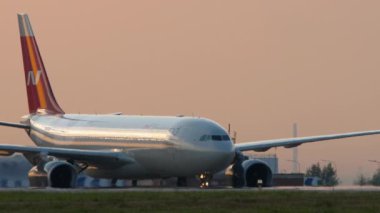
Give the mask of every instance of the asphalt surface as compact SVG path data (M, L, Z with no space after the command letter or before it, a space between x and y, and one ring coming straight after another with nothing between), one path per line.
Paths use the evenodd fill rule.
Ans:
M0 192L12 191L41 192L70 192L74 193L79 192L138 192L204 192L213 191L211 192L220 191L328 191L332 192L335 191L380 191L380 187L370 186L348 186L326 187L308 187L304 186L302 187L279 187L257 188L233 188L227 187L221 188L211 188L203 189L199 188L181 187L176 187L172 188L166 187L139 187L117 188L82 188L68 189L46 188L1 188Z

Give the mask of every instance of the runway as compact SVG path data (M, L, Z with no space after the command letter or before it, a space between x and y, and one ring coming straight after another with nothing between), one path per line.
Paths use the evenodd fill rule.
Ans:
M1 188L0 192L13 191L38 192L70 192L74 193L85 192L219 192L230 192L237 191L235 192L274 191L305 191L332 192L336 191L343 192L365 192L380 192L380 187L372 186L347 186L325 187L318 187L298 186L296 187L276 187L254 188L250 188L246 187L242 188L222 187L213 187L205 189L198 188L192 187L134 187L120 188L75 188L71 189L49 188Z

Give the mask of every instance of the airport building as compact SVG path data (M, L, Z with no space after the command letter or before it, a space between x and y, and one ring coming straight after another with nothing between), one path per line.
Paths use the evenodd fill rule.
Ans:
M278 167L278 159L276 155L277 154L260 154L254 153L250 154L248 151L249 154L246 154L244 155L248 157L248 159L255 160L259 160L264 162L268 165L272 172L272 174L277 174L279 170Z

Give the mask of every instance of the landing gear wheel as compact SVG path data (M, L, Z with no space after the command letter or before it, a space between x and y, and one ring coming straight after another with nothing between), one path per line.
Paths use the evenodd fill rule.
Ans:
M199 175L200 183L200 188L209 188L210 186L210 182L212 178L212 175L210 173L206 172L204 173L203 173Z
M187 187L187 178L185 177L178 177L177 180L177 187Z
M112 188L116 188L117 187L116 184L118 179L117 178L113 178L111 181L111 186Z

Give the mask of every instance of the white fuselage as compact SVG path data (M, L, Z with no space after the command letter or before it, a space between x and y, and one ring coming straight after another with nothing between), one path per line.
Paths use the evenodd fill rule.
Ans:
M121 167L116 167L112 165L99 167L89 167L85 172L93 177L106 178L149 178L182 177L191 176L206 172L215 173L225 168L232 163L235 153L234 146L225 130L218 124L208 119L188 117L140 116L106 115L80 115L76 114L54 115L37 115L30 116L31 129L29 133L32 140L39 146L83 149L112 150L121 150L134 159L136 163L128 164Z

